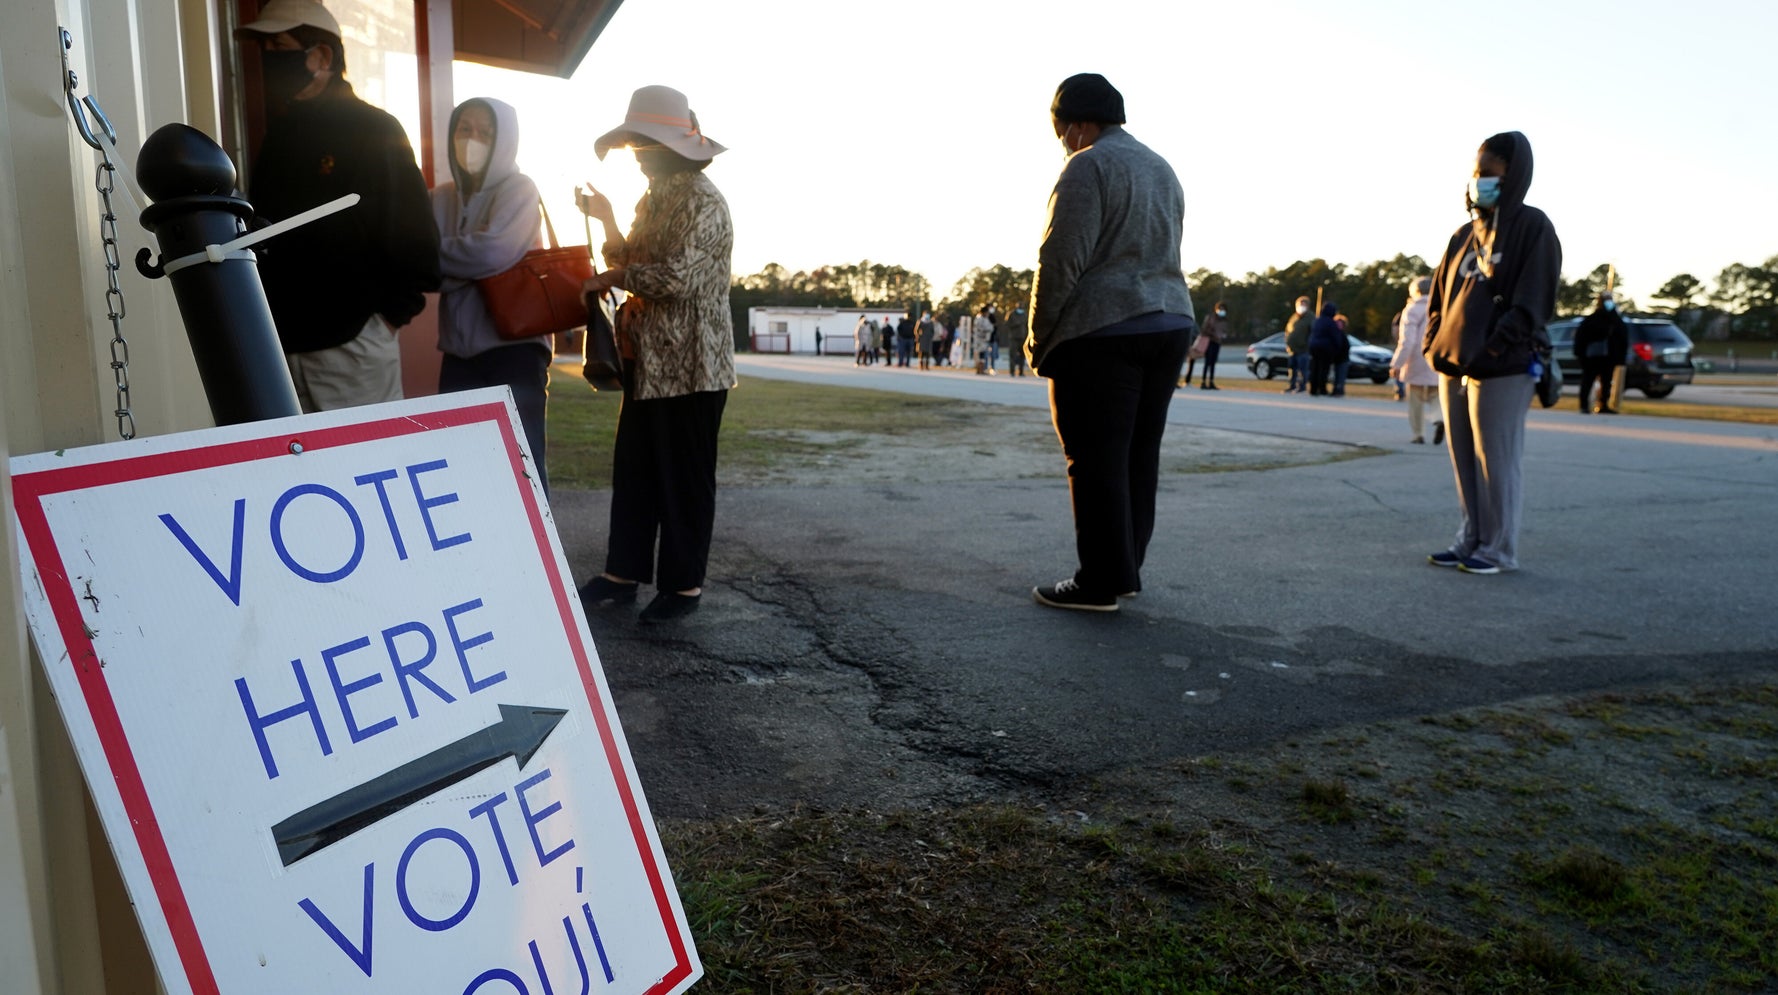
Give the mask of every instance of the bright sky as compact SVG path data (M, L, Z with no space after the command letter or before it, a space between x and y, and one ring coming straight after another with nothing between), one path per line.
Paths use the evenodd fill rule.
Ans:
M1218 3L1145 0L903 0L881 4L808 0L626 0L571 82L456 64L456 98L499 96L520 108L521 166L543 186L565 240L580 227L569 192L582 179L609 193L623 221L645 184L627 150L594 160L592 139L621 122L632 89L657 82L686 91L707 135L729 147L709 172L729 201L736 228L734 271L746 275L773 261L795 270L868 259L923 272L941 297L972 266L1032 267L1047 197L1063 158L1046 113L1057 82L1076 71L1102 72L1124 93L1130 132L1170 160L1186 188L1185 266L1240 274L1315 256L1349 265L1414 252L1432 262L1464 215L1462 195L1480 140L1499 130L1525 131L1537 155L1529 202L1550 214L1563 243L1568 277L1614 262L1627 292L1641 299L1683 271L1709 282L1730 262L1757 263L1778 253L1778 133L1769 116L1778 88L1769 49L1778 32L1778 4L1768 0L1502 0L1476 5L1412 0L1230 0Z

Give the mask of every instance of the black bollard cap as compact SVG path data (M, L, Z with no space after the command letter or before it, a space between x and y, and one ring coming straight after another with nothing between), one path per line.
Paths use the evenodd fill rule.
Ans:
M206 134L184 123L171 123L158 128L144 143L137 159L137 175L143 191L156 202L188 196L231 196L234 192L237 175L235 167L224 150Z

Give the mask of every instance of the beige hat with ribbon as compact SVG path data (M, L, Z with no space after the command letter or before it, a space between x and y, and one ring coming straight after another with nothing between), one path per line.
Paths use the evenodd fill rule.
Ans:
M595 154L601 161L612 147L637 144L640 137L643 144L658 143L688 159L700 161L709 160L727 149L702 134L695 114L689 108L687 97L679 91L666 86L652 85L637 89L632 95L624 123L595 140Z

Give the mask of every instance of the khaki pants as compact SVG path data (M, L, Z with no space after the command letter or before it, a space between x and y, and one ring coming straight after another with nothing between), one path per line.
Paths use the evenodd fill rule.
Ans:
M400 345L395 332L379 314L372 314L358 336L339 346L312 352L285 354L302 411L309 413L402 399Z

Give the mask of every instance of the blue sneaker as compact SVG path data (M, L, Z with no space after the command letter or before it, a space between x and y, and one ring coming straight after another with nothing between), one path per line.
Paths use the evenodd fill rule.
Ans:
M1464 557L1457 564L1458 569L1465 573L1483 575L1491 575L1500 573L1500 568L1494 564L1476 557Z
M1458 567L1464 559L1450 550L1431 554L1428 557L1428 562L1434 566L1445 567Z

